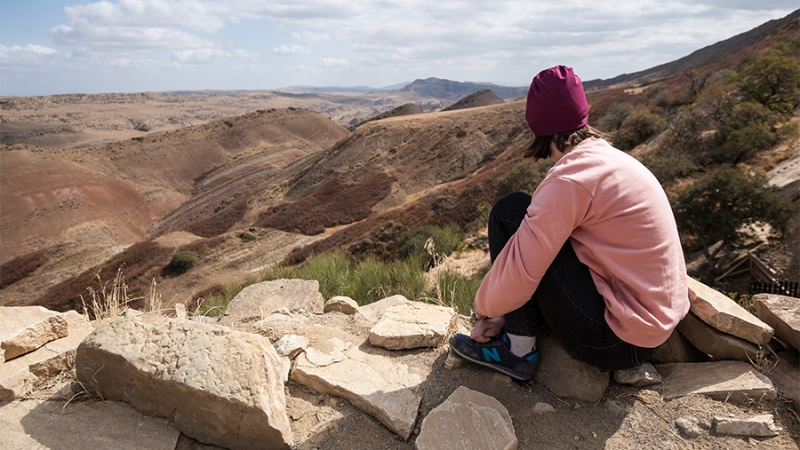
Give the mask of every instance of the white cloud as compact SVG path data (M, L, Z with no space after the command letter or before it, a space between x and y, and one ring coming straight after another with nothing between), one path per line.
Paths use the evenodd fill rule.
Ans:
M285 56L290 56L310 53L311 49L309 47L295 44L296 45L282 45L278 47L272 49L272 53Z
M350 67L350 63L347 59L341 58L333 58L328 57L320 59L319 64L324 67L331 68L346 68Z
M308 44L324 41L330 41L330 35L326 33L321 33L309 31L303 31L301 32L292 32L292 37L295 41Z

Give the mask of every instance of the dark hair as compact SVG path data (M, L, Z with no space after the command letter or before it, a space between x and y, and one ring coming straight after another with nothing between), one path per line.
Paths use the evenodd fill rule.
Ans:
M578 129L552 135L540 136L535 136L532 142L523 152L523 156L527 158L532 157L536 161L550 157L550 145L552 141L561 152L565 149L567 145L573 146L591 137L604 138L604 134L587 125Z

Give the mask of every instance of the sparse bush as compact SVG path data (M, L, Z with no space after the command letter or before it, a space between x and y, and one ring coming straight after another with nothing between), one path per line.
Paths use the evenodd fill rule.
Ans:
M414 256L423 256L427 255L425 245L428 238L432 238L435 246L436 252L442 255L449 255L458 248L462 241L462 237L458 231L453 227L442 227L431 225L426 225L418 229L405 233L400 239L398 253L401 258L408 258Z
M16 282L25 278L48 261L46 254L48 249L41 249L36 251L15 257L0 266L0 289L3 289Z
M461 138L467 136L467 132L464 130L460 130L456 133L456 137Z
M622 150L629 150L646 141L651 137L661 132L664 127L664 120L656 114L644 109L639 109L627 117L614 135L613 139L615 146Z
M227 206L218 212L203 219L190 223L184 227L184 230L200 236L208 238L221 235L226 232L234 225L243 218L248 210L247 198Z
M750 102L744 102L735 106L730 115L719 127L716 137L716 142L718 149L715 153L715 159L719 162L728 162L735 165L750 158L756 153L774 146L778 140L776 129L777 119L768 108L758 103Z
M239 238L244 241L253 241L257 239L257 236L252 233L248 231L246 231L239 234Z
M642 158L642 162L656 177L663 186L667 186L677 179L689 176L699 170L699 167L692 162L689 158L681 154L669 156L661 156L655 155Z
M745 68L736 78L741 81L740 88L746 99L760 103L771 110L786 114L790 114L797 106L800 101L798 94L798 88L800 88L800 63L791 57L783 56L764 56Z
M746 225L764 221L781 233L785 230L793 209L790 202L773 191L762 175L750 176L742 174L730 167L725 167L705 175L679 193L673 201L673 208L677 223L682 232L692 234L701 242L709 273L715 268L715 258L720 251L736 247L747 234ZM712 252L710 247L720 241L720 246Z
M545 177L547 172L552 165L552 161L548 164L540 163L535 163L530 159L526 159L498 178L495 192L496 198L500 198L512 192L520 191L532 194Z
M609 132L613 132L619 129L627 118L634 112L634 107L630 103L624 102L618 102L620 103L615 103L610 106L605 114L598 122L598 128L603 131Z
M439 272L436 277L433 295L437 300L437 303L455 308L459 313L468 315L473 308L475 295L489 267L487 267L470 277L466 277L454 271L446 270Z
M197 263L197 256L194 252L182 250L184 251L179 251L174 254L168 266L169 271L178 275L185 273Z
M234 125L233 121L229 120L225 120L224 123L224 124L228 126L229 128L234 126Z

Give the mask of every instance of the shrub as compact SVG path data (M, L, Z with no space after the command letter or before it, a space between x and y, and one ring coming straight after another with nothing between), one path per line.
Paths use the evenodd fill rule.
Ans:
M641 162L652 172L663 186L667 186L677 179L689 176L699 170L699 167L692 162L687 156L680 154L667 156L652 155L644 157Z
M677 223L682 232L693 234L701 242L709 273L714 269L716 255L724 249L735 248L747 234L745 225L761 222L765 222L781 233L785 230L793 209L790 202L773 191L763 176L750 176L742 174L730 167L724 167L702 177L679 193L673 201L673 208ZM712 252L711 246L718 242L722 243Z
M209 238L220 235L226 232L235 224L244 217L248 209L247 199L244 199L225 207L217 213L205 218L191 223L185 226L184 230L200 236Z
M433 225L426 225L422 227L406 233L400 238L398 254L401 258L408 258L414 256L424 256L429 255L425 247L426 243L429 238L433 239L433 242L436 253L440 255L449 255L458 248L462 241L462 237L456 228L451 226L445 227L441 227Z
M630 103L624 102L618 102L620 103L615 103L610 106L605 114L598 122L598 128L603 131L609 132L613 132L619 129L627 118L634 112L634 107Z
M714 158L719 162L728 162L735 165L748 159L760 151L767 149L775 145L778 140L775 127L778 121L773 113L766 107L758 103L750 102L744 102L734 106L731 113L719 127L716 137L717 150Z
M553 166L551 161L549 164L541 163L535 163L530 159L526 159L498 178L496 185L495 194L498 199L512 192L520 191L532 194L545 177L548 169Z
M798 88L800 88L800 64L795 59L785 56L764 56L745 68L736 78L741 81L740 88L746 99L760 103L771 110L786 114L790 113L798 106Z
M614 143L620 150L629 150L644 142L651 137L661 132L664 127L664 120L659 116L647 110L641 109L628 116L614 135Z
M42 249L15 257L0 266L0 289L5 288L14 283L25 278L48 261L46 254L48 249Z
M167 267L171 273L179 275L185 273L195 265L197 261L197 255L191 251L182 250L175 253Z
M456 134L456 135L458 138L462 138L466 136L467 136L467 132L464 130L459 130Z

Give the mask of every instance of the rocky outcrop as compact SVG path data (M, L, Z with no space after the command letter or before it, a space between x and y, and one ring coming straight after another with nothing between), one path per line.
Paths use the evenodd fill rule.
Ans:
M748 312L728 297L690 277L687 277L692 312L703 321L720 331L748 341L758 345L766 344L773 337L774 329Z
M144 414L164 417L185 434L199 441L233 449L270 448L277 449L289 448L294 443L287 415L283 383L280 378L280 361L273 347L265 337L217 326L129 311L125 315L105 322L81 343L77 351L76 368L78 378L90 392L95 392L105 399L126 401Z
M421 431L415 442L415 448L419 450L485 450L493 449L504 450L515 450L518 442L510 415L505 407L494 398L461 386L454 391L444 402L429 412L421 424Z
M554 394L560 397L581 401L597 402L602 398L610 382L611 373L575 359L570 356L557 342L555 338L550 335L545 335L537 338L537 347L540 353L540 361L533 378L539 383L543 384Z
M366 342L334 329L320 326L310 328L311 343L304 353L298 356L291 374L291 380L320 392L329 393L343 397L378 420L403 439L408 439L413 429L422 397L417 392L417 388L425 378L424 374L413 373L406 365L392 360L389 355L366 351L362 348Z
M39 306L28 306L26 307L0 307L0 363L35 350L48 342L68 336L68 325L63 315Z
M81 341L95 329L84 316L72 310L62 314L52 313L59 315L59 324L63 321L65 326L62 328L68 332L66 336L53 340L34 350L4 362L0 363L0 400L11 400L21 398L27 395L39 381L73 368L76 350ZM52 327L46 326L39 329L47 338L37 337L33 332L28 338L28 342L47 340L54 336ZM33 316L40 316L41 311L37 309ZM0 308L1 315L5 308ZM30 333L31 327L25 329Z

